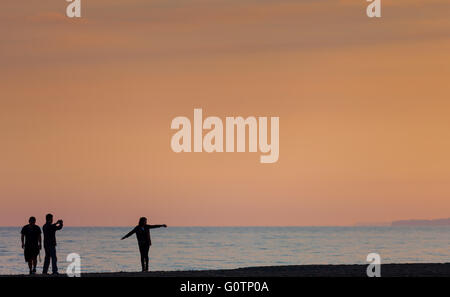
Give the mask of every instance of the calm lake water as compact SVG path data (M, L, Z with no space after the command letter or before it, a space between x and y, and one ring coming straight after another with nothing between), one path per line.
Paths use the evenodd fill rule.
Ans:
M375 252L381 255L382 263L432 262L437 263L450 262L450 227L171 227L152 230L152 246L150 250L150 270L195 270L277 265L326 264L364 264L368 253ZM60 272L64 272L67 266L66 257L70 253L78 253L81 257L82 272L133 271L140 271L140 260L135 235L121 242L120 238L132 227L66 227L62 230L57 232L59 264ZM20 245L20 227L0 227L0 274L19 274L28 272ZM38 269L39 274L42 269L42 261ZM43 251L41 255L43 262Z

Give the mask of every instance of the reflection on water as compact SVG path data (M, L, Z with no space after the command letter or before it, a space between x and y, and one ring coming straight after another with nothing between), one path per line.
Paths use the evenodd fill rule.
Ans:
M450 227L170 227L152 230L152 239L153 245L150 250L150 270L190 270L232 268L251 266L317 264L364 264L368 253L375 252L380 254L384 263L431 262L449 262ZM126 227L66 227L57 233L59 263L60 271L65 271L67 264L65 260L67 254L75 252L81 255L82 272L119 271L139 271L140 265L137 243L134 236L122 241L119 239L132 228ZM20 227L0 227L0 274L14 274L27 272L20 244Z

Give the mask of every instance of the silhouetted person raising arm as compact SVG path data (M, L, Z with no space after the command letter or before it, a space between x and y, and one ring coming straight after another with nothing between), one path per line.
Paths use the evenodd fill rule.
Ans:
M57 262L56 249L56 231L63 229L63 221L59 220L53 225L53 214L46 214L46 224L43 226L44 240L45 257L43 269L43 274L47 274L51 258L52 262L52 274L58 274Z
M21 239L22 247L24 250L24 254L25 260L28 264L30 274L36 274L37 257L40 251L42 245L41 234L41 230L36 224L36 217L29 217L29 224L24 226L21 231Z
M149 259L148 255L151 244L150 229L165 227L167 227L165 224L161 225L147 225L147 218L141 217L137 226L124 236L120 239L122 240L127 238L136 233L136 236L138 243L141 259L142 271L148 271L149 267Z

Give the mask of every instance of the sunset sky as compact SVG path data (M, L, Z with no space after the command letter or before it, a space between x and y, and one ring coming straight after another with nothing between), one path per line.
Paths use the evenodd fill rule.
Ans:
M358 222L386 222L399 219L450 218L450 0L383 0L382 19L367 18L365 0L107 0L83 1L82 19L68 19L65 15L66 0L2 1L0 17L0 225L25 225L29 216L34 215L41 226L48 211L65 220L65 225L134 225L140 216L148 216L151 223L165 223L170 226L303 225L352 225ZM193 108L202 108L204 116L280 116L280 158L275 164L259 163L260 153L174 153L170 146L172 119L178 116L193 118Z

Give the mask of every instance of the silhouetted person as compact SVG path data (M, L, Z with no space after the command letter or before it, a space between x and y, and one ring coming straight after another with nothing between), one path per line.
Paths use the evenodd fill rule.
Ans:
M29 224L24 226L21 231L21 239L22 247L24 250L24 254L25 260L28 264L29 269L29 273L32 274L36 273L37 257L40 251L42 245L41 236L41 229L36 224L36 217L29 217Z
M50 258L52 262L52 274L58 274L57 262L56 249L56 238L55 234L57 230L61 230L63 227L63 221L59 220L53 225L53 214L46 214L46 222L42 229L43 229L44 239L45 258L44 263L43 270L43 274L47 274L50 263Z
M161 225L147 225L147 218L141 217L137 226L127 234L121 238L121 240L125 239L135 233L138 242L141 259L142 271L148 271L149 267L149 259L148 255L151 244L150 229L158 228L163 227L167 227L165 224Z

